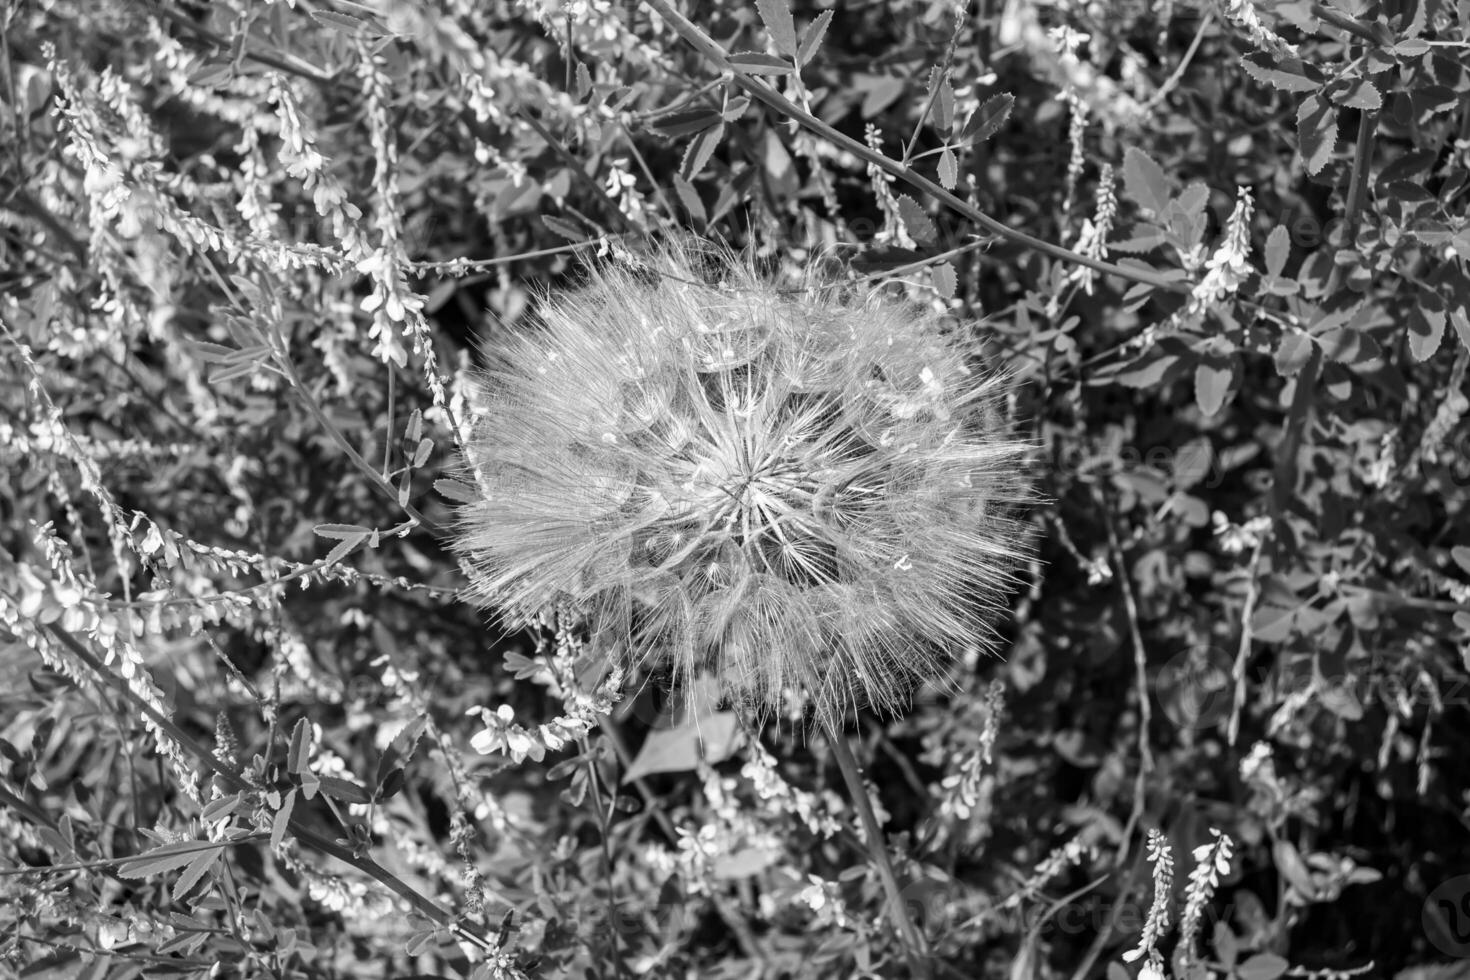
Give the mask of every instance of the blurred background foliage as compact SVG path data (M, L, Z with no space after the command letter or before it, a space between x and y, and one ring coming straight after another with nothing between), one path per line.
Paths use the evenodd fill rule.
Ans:
M687 230L745 247L778 271L827 257L972 326L987 361L1015 373L1017 427L1035 441L1041 557L1015 598L1002 661L958 653L954 677L900 718L864 718L857 734L914 909L948 977L1457 977L1470 953L1467 744L1470 619L1465 368L1469 357L1470 8L1442 0L1243 3L895 0L840 5L732 0L687 5L685 25L663 3L431 0L28 0L0 11L0 813L0 958L31 977L899 976L905 971L828 752L792 724L754 736L709 698L703 718L674 718L654 684L609 689L599 653L563 621L511 632L456 598L466 580L450 554L456 443L475 407L469 380L482 351L529 323L537 290L573 284L583 259L622 260L651 237ZM1013 230L1109 264L1105 273L1018 239Z

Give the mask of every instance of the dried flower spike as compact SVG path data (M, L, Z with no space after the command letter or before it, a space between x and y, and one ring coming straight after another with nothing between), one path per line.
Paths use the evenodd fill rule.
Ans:
M594 268L583 288L551 297L542 304L539 329L506 340L483 379L486 409L465 449L483 499L463 508L460 547L475 571L475 594L485 603L527 618L554 602L572 602L628 667L646 661L668 665L679 682L711 669L732 698L765 714L791 690L805 693L819 719L830 725L866 705L889 711L904 704L916 684L942 675L952 651L990 640L989 618L1000 607L1029 537L1011 512L1028 497L1019 469L1029 446L1010 437L1001 410L1004 380L973 374L960 341L941 330L942 318L866 289L832 283L812 274L785 290L727 251L701 243L675 242L633 265L610 263Z

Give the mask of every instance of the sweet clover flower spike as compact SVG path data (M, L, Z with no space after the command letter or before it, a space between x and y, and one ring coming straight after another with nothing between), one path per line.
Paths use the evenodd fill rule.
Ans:
M991 639L989 619L1002 604L1028 536L1012 513L1028 496L1020 470L1029 446L1010 437L1001 412L1005 381L973 371L961 342L942 329L943 318L866 289L825 281L814 273L784 289L725 251L687 242L668 245L636 265L607 263L593 270L582 287L545 300L538 329L507 340L483 378L485 409L465 450L482 498L463 509L460 547L473 568L477 599L527 618L552 603L572 603L626 667L648 662L670 666L677 681L712 670L733 700L765 715L793 691L806 695L818 719L830 725L866 705L887 711L903 706L916 684L942 675L953 651Z

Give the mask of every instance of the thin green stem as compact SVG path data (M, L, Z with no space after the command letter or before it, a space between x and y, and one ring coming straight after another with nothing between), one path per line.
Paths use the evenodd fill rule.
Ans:
M581 752L586 759L589 790L599 826L599 835L607 879L608 928L615 976L620 978L625 976L624 964L620 946L618 913L614 882L614 865L609 838L610 826L610 808L604 806L600 788L600 777L586 738L580 741Z
M927 943L909 914L889 855L860 771L845 734L828 725L825 732L864 829L864 838L887 896L890 917L902 940L913 977L928 980L932 975Z

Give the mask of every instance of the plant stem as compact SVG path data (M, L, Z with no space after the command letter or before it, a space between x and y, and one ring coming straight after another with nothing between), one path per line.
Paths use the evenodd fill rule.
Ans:
M901 163L847 135L802 109L771 86L760 82L729 61L724 49L697 26L686 18L667 0L642 0L644 5L654 10L681 37L748 94L847 152L922 191L996 236L1059 260L1170 292L1188 292L1188 283L1141 269L1125 268L1074 252L1057 244L1036 238L997 220Z
M927 943L911 917L900 890L895 872L858 766L845 734L828 724L826 733L838 765L863 825L865 840L888 899L889 915L903 942L913 977L928 980L932 975Z

